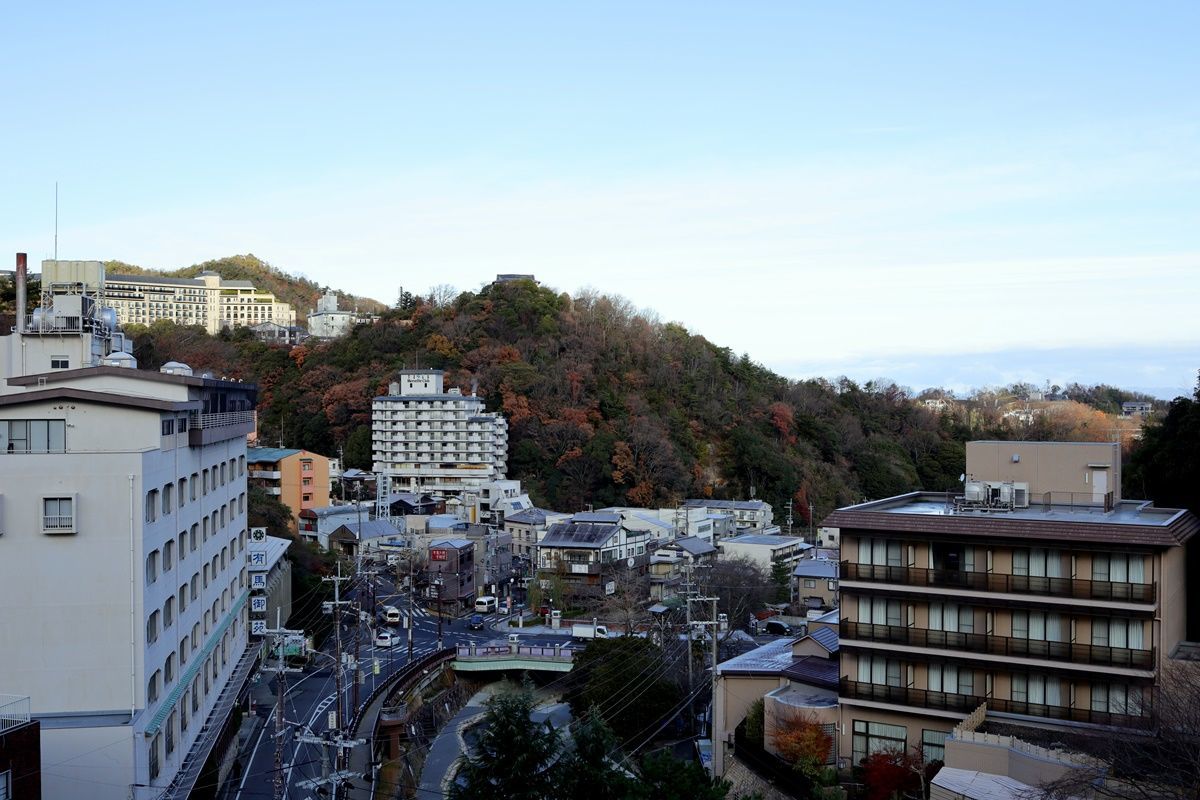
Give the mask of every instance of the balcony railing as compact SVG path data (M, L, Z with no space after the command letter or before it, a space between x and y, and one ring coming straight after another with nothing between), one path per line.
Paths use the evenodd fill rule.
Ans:
M0 732L28 723L31 719L30 708L30 698L26 696L6 694L0 694Z
M964 714L969 713L985 702L990 712L1019 714L1049 719L1063 720L1127 728L1148 728L1153 720L1148 714L1144 716L1095 711L1084 708L1074 708L985 697L853 681L843 678L840 683L840 696L844 698L866 700L920 708L950 711Z
M1124 601L1147 603L1155 602L1155 584L1099 581L1083 579L1016 575L896 566L870 565L844 561L840 563L842 580L897 584L911 586L954 588L999 593L1034 594L1081 599Z
M1100 666L1110 666L1152 670L1155 662L1153 650L1142 650L1094 645L925 629L912 627L862 623L844 620L840 623L840 636L844 644L849 644L846 640L857 640L931 648L954 650L1004 657L1022 657Z
M43 515L43 530L50 531L69 531L74 530L74 520L73 515Z
M255 420L255 414L254 410L216 413L204 413L194 412L190 414L189 425L191 429L206 429L245 424L252 424Z

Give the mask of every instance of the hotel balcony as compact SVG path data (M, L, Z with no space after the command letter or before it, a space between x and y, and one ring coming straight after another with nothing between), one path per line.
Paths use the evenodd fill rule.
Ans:
M840 624L840 640L844 646L853 646L854 640L944 650L952 650L997 657L1033 658L1084 665L1152 670L1155 663L1155 651L1074 643L925 629L912 627L862 623L844 620Z
M25 724L31 722L30 697L22 695L0 694L0 733Z
M854 581L915 587L961 589L983 592L1040 595L1065 598L1143 603L1155 603L1156 585L1152 583L1127 583L1068 578L1016 575L909 567L872 565L841 561L841 573L843 585Z
M839 696L844 699L870 701L914 708L947 711L969 714L986 703L989 712L1007 713L1054 720L1060 720L1125 728L1144 729L1151 725L1153 718L1148 713L1144 716L1095 711L1085 708L1075 708L960 694L854 681L841 678Z
M196 447L245 436L255 429L255 412L251 410L220 413L204 413L194 412L189 415L189 446Z

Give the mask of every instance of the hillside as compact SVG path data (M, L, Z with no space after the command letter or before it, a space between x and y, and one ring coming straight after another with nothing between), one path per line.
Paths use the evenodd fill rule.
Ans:
M797 524L807 524L810 502L818 519L837 505L916 489L945 490L958 484L966 440L973 438L1045 438L1052 430L1015 428L1000 415L971 405L934 412L896 386L820 380L790 381L675 324L660 324L638 314L624 300L593 294L559 295L527 281L490 286L437 307L418 300L341 340L288 350L258 343L244 331L212 338L166 325L137 334L135 354L146 368L173 359L260 384L260 431L263 439L332 454L344 447L347 466L370 467L370 403L399 368L416 366L446 369L446 384L469 390L473 380L490 408L504 411L511 424L509 474L523 481L539 504L570 512L591 504L668 504L687 496L760 497L783 512L792 497ZM1106 435L1098 424L1083 430L1081 438ZM1072 436L1076 428L1061 428L1052 434Z
M305 314L315 308L317 300L323 293L323 286L306 278L288 274L251 254L225 257L171 271L148 269L118 261L106 261L106 268L110 273L125 274L144 274L183 278L193 278L205 271L214 271L227 280L248 280L257 287L270 291L280 300L290 303L297 313L298 322L303 323ZM386 308L385 304L372 299L359 297L340 291L334 290L339 298L340 307L378 313Z

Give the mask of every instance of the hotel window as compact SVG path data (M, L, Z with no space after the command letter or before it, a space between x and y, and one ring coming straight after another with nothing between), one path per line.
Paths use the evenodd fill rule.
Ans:
M1014 673L1012 677L1011 692L1011 697L1014 702L1024 702L1032 704L1060 707L1064 705L1061 681L1056 678L1048 678L1041 674L1034 674Z
M159 550L154 550L147 557L145 571L147 584L152 584L157 580L158 574Z
M856 764L872 753L891 751L903 753L907 750L907 730L905 726L891 725L883 723L853 720L853 759Z
M961 668L957 665L949 664L929 664L928 669L928 687L930 691L964 695L974 695L974 672L968 668Z
M1113 684L1093 683L1091 689L1091 711L1137 716L1143 715L1142 693L1140 687L1114 683Z
M1018 549L1013 551L1013 575L1039 577L1050 577L1055 578L1062 577L1062 559L1060 551L1037 548L1031 549Z
M1117 583L1126 583L1141 584L1145 582L1145 557L1138 555L1114 554L1096 554L1093 558L1093 580Z
M879 597L868 598L860 596L858 603L857 622L869 624L899 626L903 625L902 618L901 604L899 600Z
M168 540L164 545L162 553L162 568L163 572L169 571L173 565L174 544L173 540Z
M62 355L53 355L50 359L50 365L51 369L69 369L69 357Z
M1139 650L1145 649L1144 634L1144 628L1141 621L1118 618L1107 619L1103 618L1094 618L1092 624L1092 645Z
M870 656L860 655L858 659L858 682L899 687L901 684L901 666L899 661L876 656Z
M901 542L892 540L864 538L859 540L858 553L858 563L880 566L901 566Z
M939 731L926 729L922 731L922 753L927 764L934 761L945 762L945 742L949 733L943 731Z
M1040 612L1014 611L1012 615L1012 638L1059 642L1065 641L1064 634L1064 620L1062 614Z
M929 630L935 630L953 632L974 633L974 626L973 609L969 606L952 603L931 603L929 609Z

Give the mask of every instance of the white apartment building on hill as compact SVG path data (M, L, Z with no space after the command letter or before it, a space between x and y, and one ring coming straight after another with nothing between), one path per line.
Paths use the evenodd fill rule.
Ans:
M196 278L179 278L145 275L107 274L102 261L84 261L44 260L42 268L43 286L80 282L83 275L103 299L104 304L115 310L120 324L150 324L160 319L167 319L181 325L203 326L209 334L215 334L224 328L249 327L266 322L272 322L287 327L296 324L296 313L288 303L278 301L272 293L256 288L250 281L222 279L216 272L203 272Z
M409 491L455 497L505 476L508 442L507 422L502 414L484 411L484 402L473 395L465 396L456 388L443 392L443 370L405 370L400 373L400 381L391 383L389 395L375 398L373 402L372 431L375 472L390 476L394 487Z
M32 715L40 721L43 764L43 797L87 797L91 800L187 797L254 662L248 645L247 614L245 436L254 426L254 385L195 377L181 364L161 373L137 370L129 354L113 348L114 332L94 313L72 323L77 332L17 329L0 332L0 656L6 689L30 696ZM100 366L85 366L97 348L104 353ZM100 310L99 304L83 302L83 309Z

